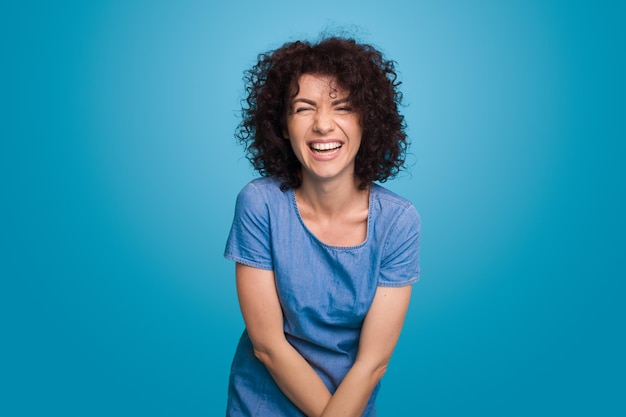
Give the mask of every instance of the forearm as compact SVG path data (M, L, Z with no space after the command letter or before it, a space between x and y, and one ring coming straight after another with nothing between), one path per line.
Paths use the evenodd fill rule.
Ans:
M264 364L283 393L305 414L312 417L319 417L330 399L331 395L321 379L309 364L293 347L286 339L283 328L283 315L277 292L273 271L258 269L238 263L236 271L238 295L242 312L248 333L252 343L256 357Z
M386 367L382 366L375 366L361 362L355 362L355 363L345 377L332 397L322 415L324 417L333 417L337 416L346 417L356 417L361 416L377 383L380 381L385 371Z
M379 287L364 322L361 332L359 343L359 348L355 362L339 386L323 413L323 417L336 417L361 416L376 385L384 375L400 333L410 298L411 287Z
M307 361L286 341L274 344L271 349L256 352L257 356L264 364L283 393L304 413L310 417L320 417L331 398L331 394L321 379Z

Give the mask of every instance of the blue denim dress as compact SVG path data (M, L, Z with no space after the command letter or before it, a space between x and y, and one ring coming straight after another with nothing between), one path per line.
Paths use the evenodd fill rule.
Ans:
M308 230L300 216L293 190L282 191L276 178L260 178L250 182L238 195L233 222L226 246L225 258L257 268L274 271L277 290L284 316L284 329L287 339L315 370L331 392L335 391L354 362L357 352L361 327L378 286L407 286L419 280L420 217L411 202L374 183L370 191L370 201L366 241L359 245L347 247L331 246L320 241ZM232 365L228 393L227 416L248 416L271 417L304 416L280 390L263 364L254 356L251 342L245 329L238 345ZM375 400L380 384L373 391L363 416L375 417Z

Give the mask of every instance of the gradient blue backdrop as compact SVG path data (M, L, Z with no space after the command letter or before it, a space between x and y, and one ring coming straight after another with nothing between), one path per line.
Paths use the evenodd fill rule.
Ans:
M379 403L380 416L626 416L624 300L625 117L625 8L618 1L322 1L313 2L201 1L4 2L0 8L1 86L0 355L0 416L223 416L230 359L243 326L237 304L231 263L221 258L237 192L254 175L233 137L242 91L242 74L260 53L301 37L315 37L323 28L343 28L377 46L398 63L412 145L408 171L387 185L415 202L423 218L422 281L416 285L404 332L383 382Z

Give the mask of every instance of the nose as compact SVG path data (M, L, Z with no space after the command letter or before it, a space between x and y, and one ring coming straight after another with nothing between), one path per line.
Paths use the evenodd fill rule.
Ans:
M320 109L316 112L313 127L314 131L322 135L326 135L328 133L333 131L335 127L335 123L333 118L331 112L323 109Z

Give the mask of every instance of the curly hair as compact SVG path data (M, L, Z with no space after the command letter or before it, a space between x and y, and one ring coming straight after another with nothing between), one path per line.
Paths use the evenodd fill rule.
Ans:
M283 138L290 102L298 90L298 82L302 74L320 74L334 77L340 87L348 90L351 104L359 115L362 132L361 144L355 159L355 176L359 179L362 190L374 181L384 182L396 176L404 166L407 145L406 124L398 109L402 100L394 62L384 58L382 53L370 45L359 43L352 38L330 37L315 43L304 41L290 42L275 50L259 55L257 63L244 76L247 97L243 102L241 113L242 119L235 136L245 146L248 159L261 176L275 176L281 179L283 190L299 187L301 183L300 164L287 140Z

